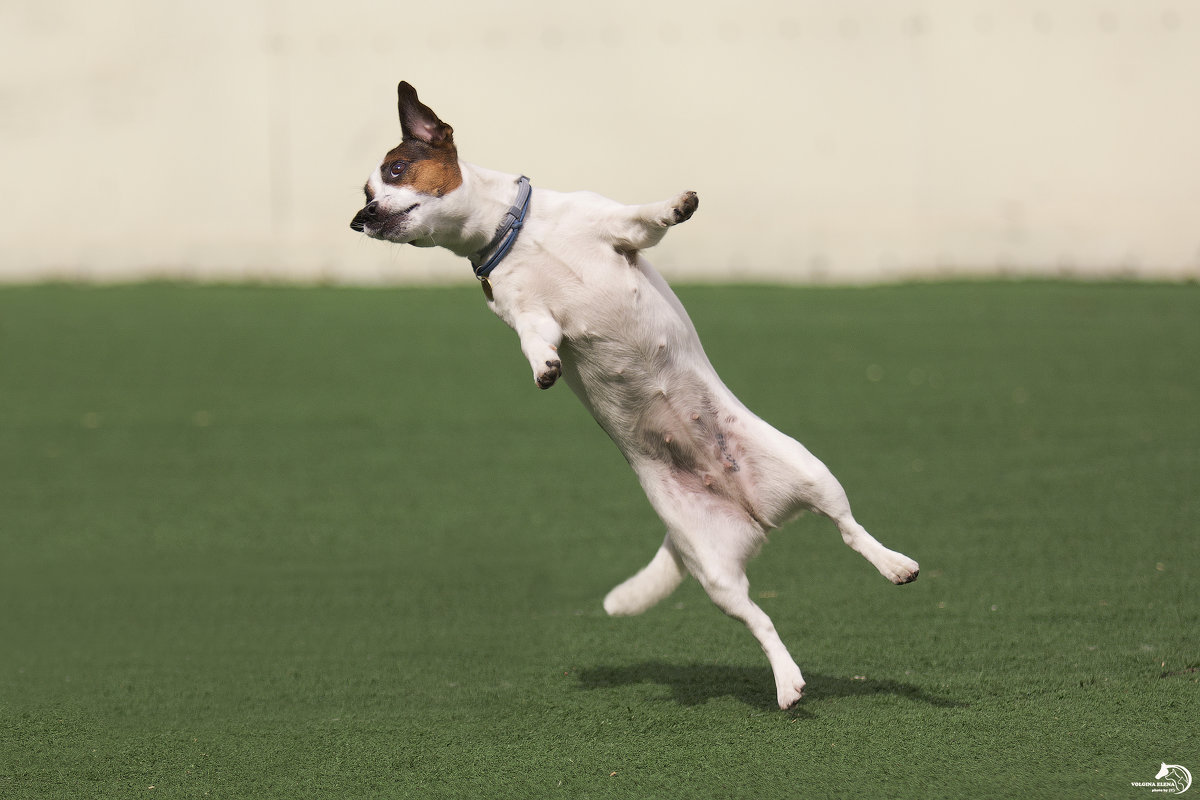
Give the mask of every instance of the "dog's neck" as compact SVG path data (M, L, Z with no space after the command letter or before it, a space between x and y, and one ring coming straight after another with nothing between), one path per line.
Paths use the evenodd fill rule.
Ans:
M508 254L512 248L524 224L531 198L532 188L527 177L521 176L518 181L517 195L514 204L508 209L493 238L484 249L473 255L469 259L476 277L485 281L490 274Z
M412 242L420 246L441 246L466 259L478 255L491 244L502 221L516 200L519 176L513 175L460 162L463 181L461 186L445 198L454 201L448 211L458 225L442 227L435 240L428 239Z

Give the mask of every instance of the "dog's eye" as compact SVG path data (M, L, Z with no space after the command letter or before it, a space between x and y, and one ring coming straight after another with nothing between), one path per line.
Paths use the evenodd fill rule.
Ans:
M390 165L390 177L397 178L401 176L408 166L408 162L397 160Z

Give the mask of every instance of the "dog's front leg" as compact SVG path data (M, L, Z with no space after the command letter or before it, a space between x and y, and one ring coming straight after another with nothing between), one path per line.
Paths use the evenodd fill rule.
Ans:
M634 206L623 206L610 214L607 220L607 232L618 251L635 251L651 247L659 243L669 227L690 219L698 206L698 194L689 190L668 201Z
M562 364L558 352L558 348L563 336L563 331L556 321L547 314L539 312L528 312L514 316L509 323L518 335L523 353L529 361L533 371L536 384L542 390L552 387L562 373Z

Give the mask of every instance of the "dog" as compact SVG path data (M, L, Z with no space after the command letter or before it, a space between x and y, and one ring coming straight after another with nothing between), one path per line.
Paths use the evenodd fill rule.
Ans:
M835 522L846 544L866 558L885 578L898 585L916 580L920 568L913 559L884 547L854 519L844 490L825 465L800 444L754 415L726 388L711 365L685 308L641 252L660 243L669 228L688 220L699 207L695 191L645 205L624 205L591 192L561 193L531 186L528 179L471 165L458 159L452 128L421 102L411 84L398 84L398 108L402 139L371 173L364 187L366 205L354 215L350 228L373 238L424 247L439 246L469 260L491 310L515 331L538 388L549 389L562 378L625 456L666 529L666 537L648 565L609 592L602 605L609 615L638 615L667 597L690 572L722 611L745 624L764 650L773 672L779 708L788 709L801 699L806 681L768 616L750 599L745 564L757 553L769 532L804 511L816 511Z

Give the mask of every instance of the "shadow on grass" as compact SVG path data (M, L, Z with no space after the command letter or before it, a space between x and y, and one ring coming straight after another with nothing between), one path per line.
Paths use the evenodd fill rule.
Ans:
M644 662L639 664L620 666L603 666L579 669L576 674L582 689L593 690L645 684L658 684L669 689L675 702L687 706L699 705L718 698L729 697L755 709L775 711L774 682L770 667L739 667L701 664L683 665L658 662ZM893 695L936 707L949 708L965 708L967 703L929 693L917 686L893 680L834 676L805 672L807 685L804 699L792 712L803 716L805 708L829 699L883 695Z

